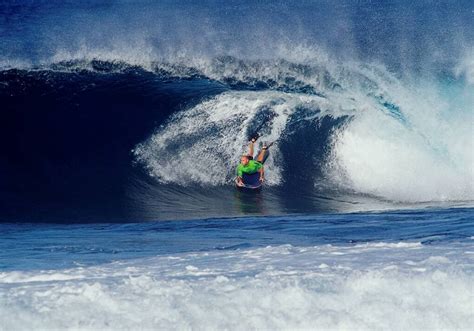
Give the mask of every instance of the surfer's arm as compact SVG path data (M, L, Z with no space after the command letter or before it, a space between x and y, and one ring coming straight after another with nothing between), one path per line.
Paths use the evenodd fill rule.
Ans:
M239 165L236 170L236 174L239 179L241 180L243 175L243 168L242 170L243 166L241 165Z
M264 179L264 167L262 166L259 171L260 175L260 181L262 181L263 183Z
M239 185L243 185L243 181L242 178L243 174L242 167L240 164L237 168L237 172L236 170L237 176L237 182Z

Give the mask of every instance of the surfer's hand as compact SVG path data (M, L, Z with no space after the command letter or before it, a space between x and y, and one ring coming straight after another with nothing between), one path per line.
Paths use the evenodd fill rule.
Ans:
M264 182L264 178L262 175L259 179L261 183L262 182L263 183Z

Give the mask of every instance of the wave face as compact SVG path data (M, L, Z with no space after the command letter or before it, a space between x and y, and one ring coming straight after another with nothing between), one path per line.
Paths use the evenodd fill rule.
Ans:
M7 30L0 48L1 155L0 160L1 181L0 194L9 203L1 207L4 220L72 220L184 218L263 213L357 210L417 204L470 203L474 200L473 109L472 47L474 39L468 4L430 8L421 12L409 4L381 5L377 18L366 13L371 8L342 2L334 8L325 3L276 4L218 5L208 2L199 7L182 1L174 4L146 4L147 11L127 2L99 5L86 2L76 7L68 3L57 5L1 4L0 11L12 19L0 23ZM262 136L259 141L275 141L266 168L267 186L260 196L236 195L232 184L236 164L251 134L257 130ZM337 16L337 27L326 20ZM372 21L378 28L368 29ZM267 19L252 19L261 14Z

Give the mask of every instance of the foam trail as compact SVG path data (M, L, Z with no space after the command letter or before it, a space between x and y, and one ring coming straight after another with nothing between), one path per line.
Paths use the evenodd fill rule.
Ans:
M161 128L146 142L136 148L134 152L138 160L144 163L152 175L165 183L171 182L187 185L194 183L213 185L223 184L231 180L234 175L235 162L247 148L248 140L246 134L252 126L263 122L260 141L274 141L281 138L288 122L297 109L302 108L308 109L304 118L328 116L334 114L326 99L318 96L277 92L270 91L252 92L229 92L219 95L192 108L179 113L171 119L168 124ZM278 166L279 151L276 145L272 150L273 157L266 163L268 170L267 182L271 185L281 183L281 170Z

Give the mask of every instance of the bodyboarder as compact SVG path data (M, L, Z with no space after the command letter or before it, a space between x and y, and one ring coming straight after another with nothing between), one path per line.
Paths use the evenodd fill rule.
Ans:
M241 156L240 164L237 167L237 174L236 185L242 188L245 184L243 180L243 175L246 174L251 175L260 172L259 180L262 184L264 180L264 168L263 164L266 158L267 150L268 147L264 144L261 150L257 156L256 160L253 159L254 151L254 145L257 138L254 137L250 140L249 145L249 153Z

